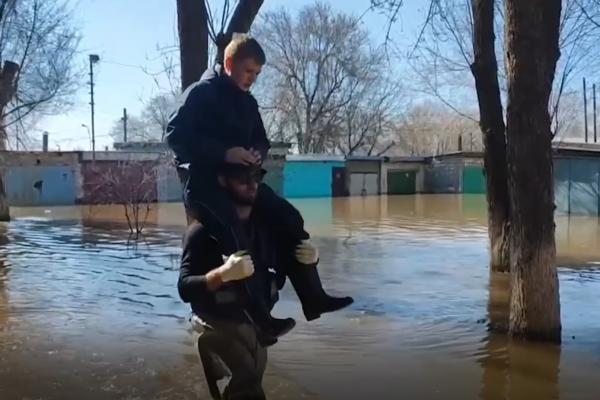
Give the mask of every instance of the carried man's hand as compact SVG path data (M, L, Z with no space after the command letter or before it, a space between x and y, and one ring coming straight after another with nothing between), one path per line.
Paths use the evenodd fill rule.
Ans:
M316 264L319 259L319 252L317 247L309 240L304 240L296 247L295 254L297 261L303 264L307 265Z
M256 159L257 161L256 163L258 164L262 162L262 157L261 152L253 148L250 148L250 151Z
M261 160L260 153L253 149L248 150L242 147L234 147L227 150L225 156L225 161L228 163L234 164L251 165L260 163Z

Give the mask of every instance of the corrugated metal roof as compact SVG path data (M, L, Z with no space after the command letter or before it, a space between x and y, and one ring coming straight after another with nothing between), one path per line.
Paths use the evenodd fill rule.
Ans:
M421 163L425 162L427 158L426 157L418 156L395 156L393 157L385 157L385 162L396 163Z
M302 154L298 155L294 154L295 155L287 155L286 158L287 161L296 162L344 162L346 157L339 155L315 154Z
M368 156L350 155L352 156L347 156L346 159L348 161L382 161L386 158L382 156Z

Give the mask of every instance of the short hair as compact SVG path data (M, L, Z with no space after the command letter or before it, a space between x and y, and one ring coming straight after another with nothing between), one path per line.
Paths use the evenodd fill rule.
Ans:
M246 34L234 34L230 42L225 49L224 58L225 60L230 58L235 62L250 58L254 60L258 64L263 66L266 62L266 56L262 48L256 39L253 38Z

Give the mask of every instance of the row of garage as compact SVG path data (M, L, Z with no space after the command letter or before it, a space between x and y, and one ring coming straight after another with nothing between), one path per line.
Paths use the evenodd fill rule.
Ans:
M2 152L0 156L6 193L12 206L31 206L85 204L114 201L119 192L131 189L132 180L141 181L140 176L144 175L144 192L151 201L166 202L177 202L182 200L182 187L173 165L159 152L139 152L112 151L96 153L96 161L86 152ZM266 182L278 193L290 198L361 196L385 194L396 195L422 193L452 193L464 191L484 192L482 170L480 166L468 166L469 160L462 155L437 158L401 157L397 158L381 157L350 157L323 155L282 155L278 157L270 157L265 164L267 171ZM113 182L114 190L108 191L105 182L106 174L120 182Z
M407 195L419 193L458 193L481 194L485 193L485 178L483 170L481 153L457 153L436 157L349 157L302 155L288 155L285 163L283 177L283 193L287 198L310 197L336 197L386 194L391 195Z
M365 196L384 194L395 195L407 195L419 193L446 193L485 194L486 185L481 154L464 152L433 157L353 157L310 155L289 155L269 158L265 165L268 171L266 182L278 193L290 198ZM120 192L131 191L133 179L138 181L136 186L150 201L167 202L179 202L182 198L182 186L171 162L159 162L165 157L162 153L114 151L97 153L95 162L87 152L0 152L4 184L9 203L14 206L38 206L107 203L113 202ZM579 215L600 215L600 149L555 148L554 162L556 207L559 213ZM108 174L119 181L112 185L114 190L108 190L104 177ZM123 168L129 166L125 175Z
M288 198L313 197L336 197L387 194L414 194L422 191L424 159L420 158L405 158L392 160L382 157L352 157L300 155L288 155L285 163L283 177L283 195Z

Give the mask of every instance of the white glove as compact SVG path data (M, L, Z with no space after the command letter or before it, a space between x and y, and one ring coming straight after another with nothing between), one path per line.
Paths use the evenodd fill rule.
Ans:
M319 252L317 247L309 240L303 240L296 248L295 254L297 261L303 264L309 265L317 263L319 259Z
M238 251L227 258L224 264L219 269L221 280L225 283L227 282L241 280L253 275L254 271L254 265L250 256L244 251Z

